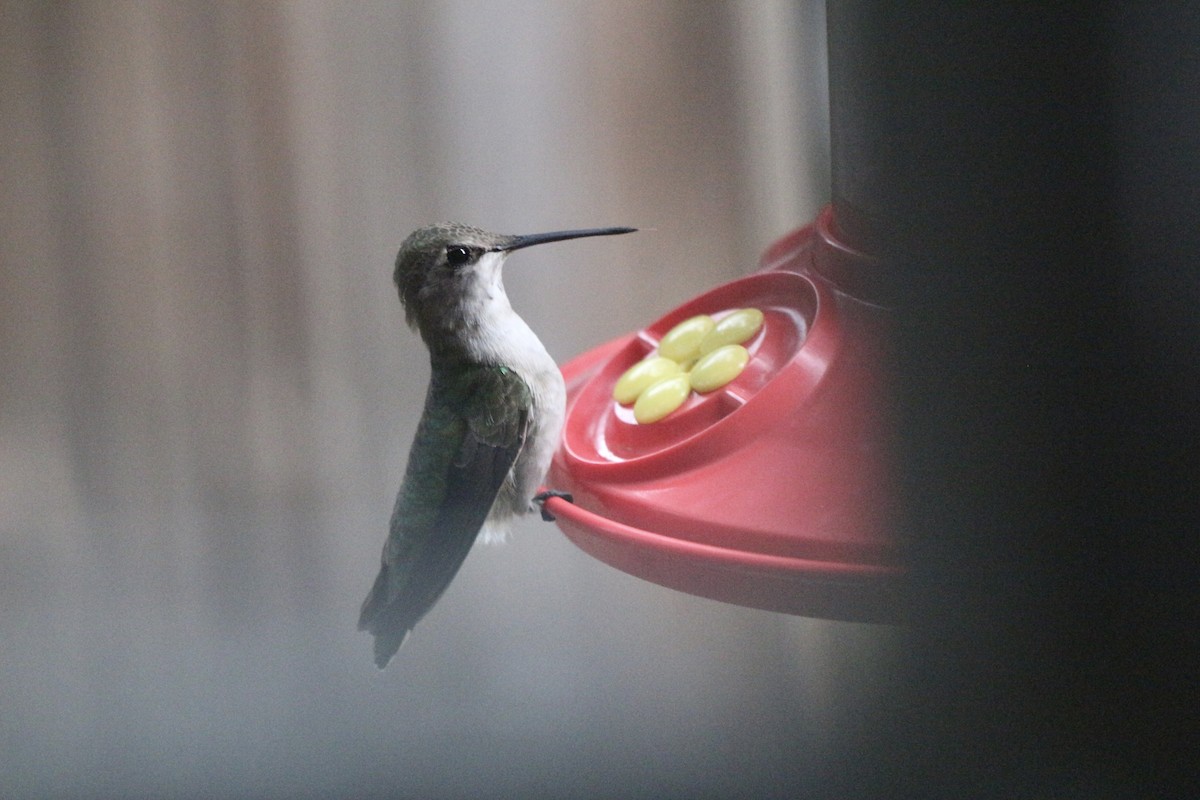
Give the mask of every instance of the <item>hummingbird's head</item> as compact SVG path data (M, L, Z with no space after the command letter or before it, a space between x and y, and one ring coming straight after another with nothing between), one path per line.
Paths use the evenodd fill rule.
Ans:
M537 244L576 238L633 232L634 228L608 228L564 231L527 235L504 235L457 223L440 223L420 228L410 234L401 245L395 262L394 280L410 326L419 329L428 343L432 332L438 329L455 330L471 323L474 309L490 302L507 302L501 280L501 267L508 254L515 250Z
M459 310L463 302L481 284L486 284L498 279L500 266L507 252L504 248L506 242L514 237L490 233L481 229L457 223L440 223L420 228L410 234L401 245L395 264L394 278L408 323L412 327L424 327L425 318L431 315L449 316Z

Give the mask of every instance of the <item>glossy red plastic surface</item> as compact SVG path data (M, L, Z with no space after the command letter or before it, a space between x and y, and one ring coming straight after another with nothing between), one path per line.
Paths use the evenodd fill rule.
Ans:
M564 533L585 551L626 572L680 590L733 603L803 615L866 621L892 621L900 569L897 549L887 530L888 495L881 443L879 363L888 314L881 309L850 298L823 278L861 257L837 242L828 209L816 222L780 240L764 254L761 271L723 285L680 306L642 330L584 354L564 367L569 396L564 438L552 467L548 485L574 493L575 504L554 499L549 506ZM752 357L744 372L723 388L706 395L693 395L684 406L659 422L641 425L611 397L616 379L653 350L664 333L680 321L700 313L717 314L746 306L764 311L764 326L746 345Z

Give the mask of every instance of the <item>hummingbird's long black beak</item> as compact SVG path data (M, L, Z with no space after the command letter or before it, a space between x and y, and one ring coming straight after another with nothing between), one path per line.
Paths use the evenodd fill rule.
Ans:
M635 232L637 228L625 227L610 227L604 228L559 231L515 236L506 244L493 249L508 252L530 246L539 244L586 237L614 235Z

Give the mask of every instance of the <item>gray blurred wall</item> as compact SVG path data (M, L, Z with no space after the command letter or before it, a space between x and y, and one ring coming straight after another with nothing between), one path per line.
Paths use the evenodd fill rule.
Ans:
M871 698L889 630L798 618L715 603L644 583L588 558L551 526L527 521L507 545L475 548L454 585L385 673L372 667L369 637L354 631L358 605L369 585L425 388L426 354L405 327L389 274L397 244L416 225L451 218L510 233L619 223L649 229L631 237L528 251L510 262L505 278L515 305L561 361L650 321L683 300L751 269L765 245L813 216L827 193L828 160L823 13L820 4L684 2L17 2L0 4L0 797L622 797L788 796L817 780Z

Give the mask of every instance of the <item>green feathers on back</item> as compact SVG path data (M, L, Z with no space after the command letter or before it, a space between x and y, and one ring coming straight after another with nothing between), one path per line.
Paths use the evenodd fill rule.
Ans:
M409 631L435 603L458 570L484 522L525 441L532 399L526 383L509 368L459 363L451 369L435 367L426 400L425 411L413 443L406 472L391 519L389 535L383 550L380 573L362 607L359 627L376 635L376 663L382 668L400 646Z

